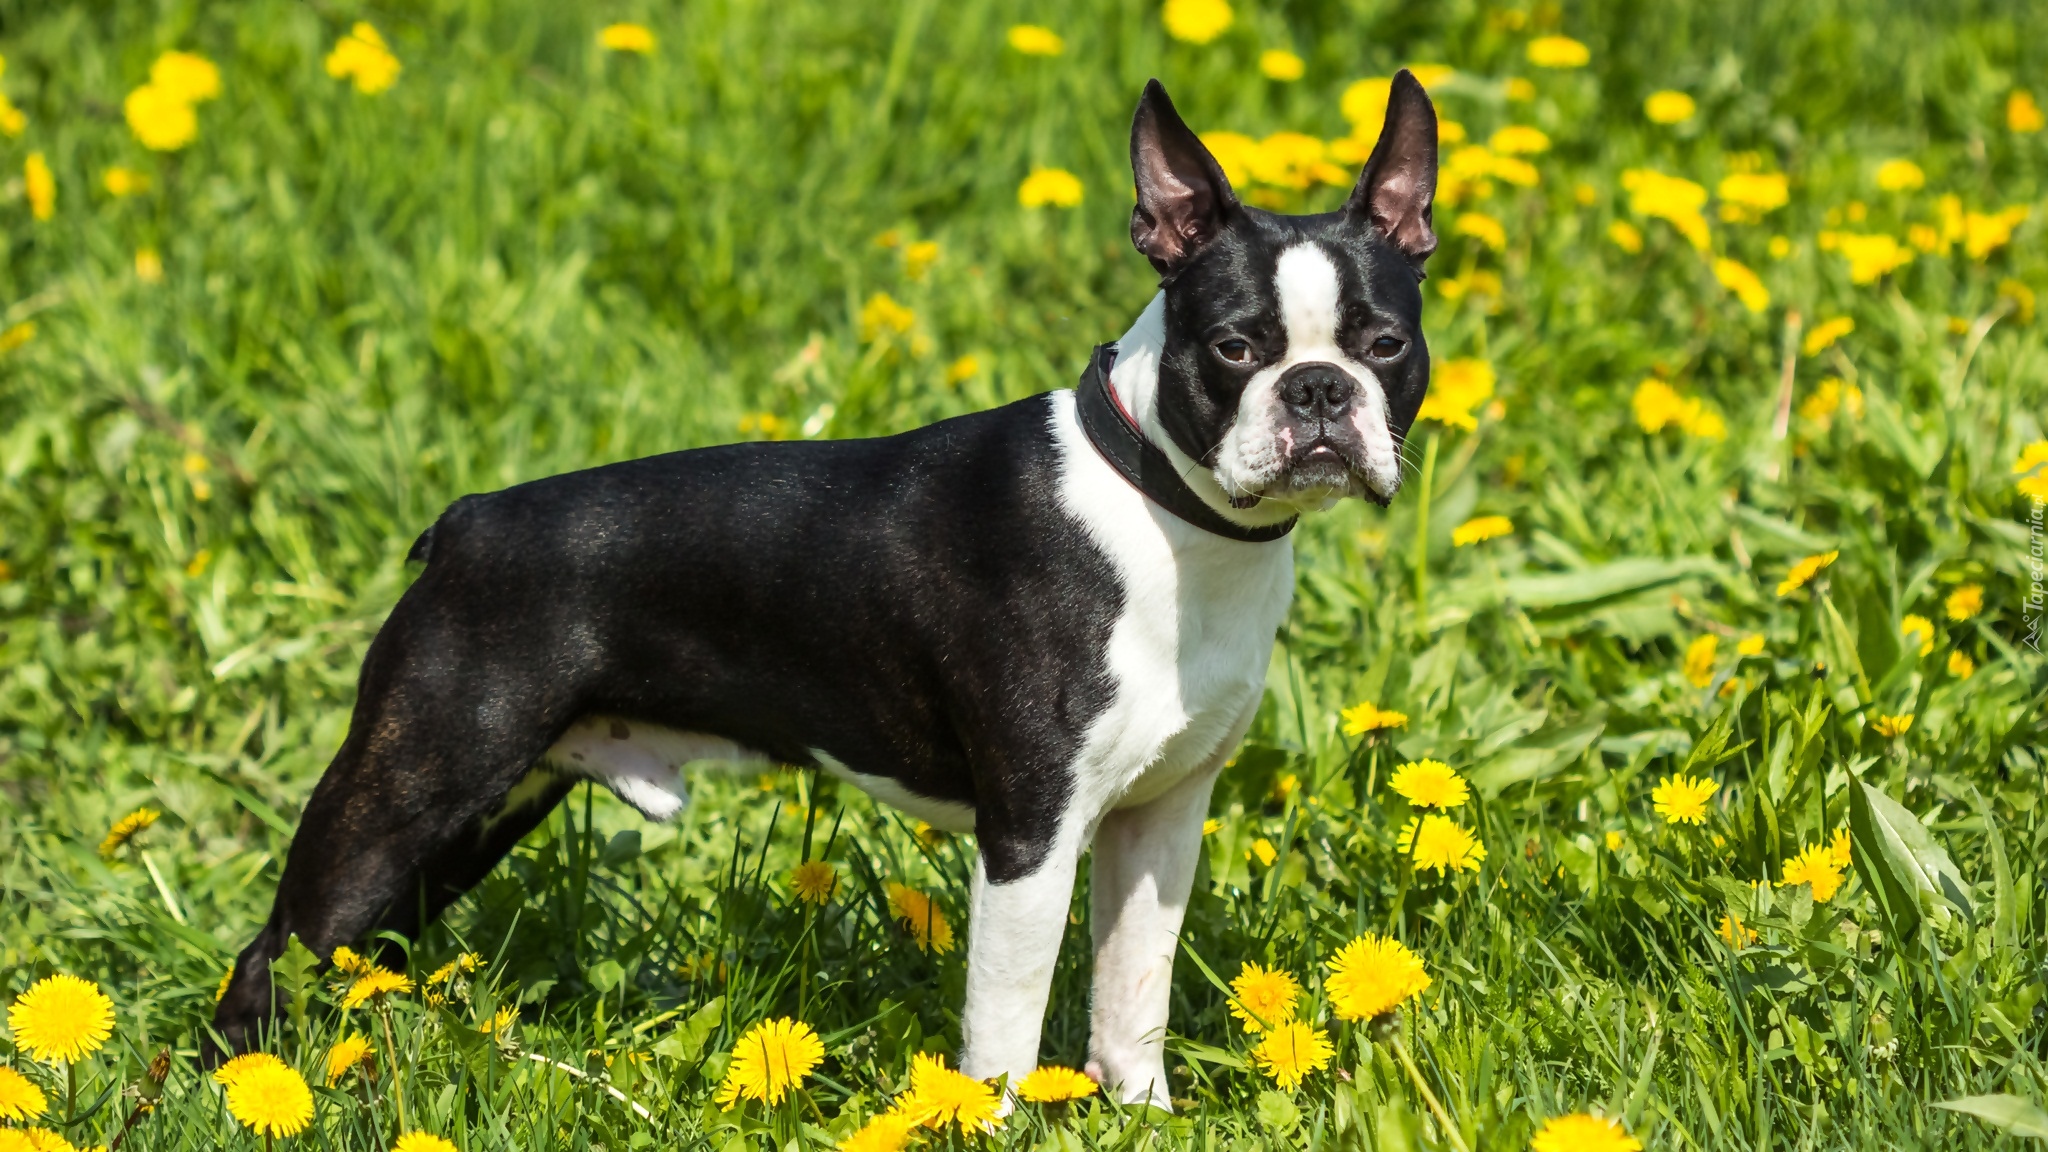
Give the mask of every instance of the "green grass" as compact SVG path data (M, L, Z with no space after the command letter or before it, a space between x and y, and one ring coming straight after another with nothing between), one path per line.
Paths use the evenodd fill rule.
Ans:
M1408 1046L1467 1147L1520 1150L1545 1118L1589 1107L1619 1118L1652 1149L2020 1147L2021 1139L1931 1103L1979 1093L2048 1097L2043 794L2048 675L2014 459L2045 432L2048 342L2011 282L2048 292L2048 135L2008 131L2005 100L2017 84L2048 100L2048 9L2026 4L1251 4L1213 45L1167 40L1154 5L705 1L591 13L550 3L48 5L0 2L1 88L29 119L0 149L0 322L0 664L0 997L58 970L98 980L119 1010L113 1041L78 1068L73 1143L109 1142L152 1053L194 1053L221 972L264 915L299 806L342 736L362 649L405 584L410 540L455 496L610 460L732 439L770 413L792 434L883 434L1072 382L1090 345L1119 334L1153 289L1127 238L1127 117L1144 77L1162 76L1197 129L1341 137L1344 86L1417 60L1456 66L1436 99L1479 142L1510 122L1542 127L1541 183L1440 209L1427 316L1435 357L1490 361L1503 407L1470 433L1422 425L1435 462L1389 511L1345 506L1296 533L1301 586L1274 660L1266 706L1219 791L1174 993L1174 1118L1089 1105L1062 1119L1027 1110L990 1144L1021 1148L1450 1148L1388 1049L1324 1015L1321 962L1360 930L1393 931L1423 954L1436 983L1403 1017ZM887 919L884 883L923 886L960 925L972 843L931 841L850 791L791 775L703 781L679 825L649 828L606 795L581 792L411 953L416 978L467 948L489 959L465 999L393 1008L399 1073L320 1090L316 1126L285 1145L381 1151L406 1119L469 1148L828 1147L901 1085L911 1052L957 1048L962 955L924 956ZM1901 867L1859 823L1856 871L1833 901L1748 885L1850 821L1863 783L1906 805L1953 861L1957 913L1883 897ZM1714 253L1755 268L1774 299L1749 313L1669 224L1631 214L1621 172L1645 166L1706 185L1746 162L1790 176L1791 201L1752 224L1711 220ZM1339 1045L1337 1063L1286 1094L1245 1065L1246 1041L1193 956L1226 980L1248 959L1296 972ZM1409 810L1385 785L1394 764L1431 755L1472 778L1485 865L1446 881L1410 872L1394 843ZM1942 193L1974 212L2031 204L2034 217L1982 260L1951 250L1858 285L1819 235L1937 224ZM722 1112L709 1102L736 1036L784 1013L817 1026L829 1057L795 1106ZM225 84L183 152L147 154L122 125L121 100L170 46L216 60ZM124 1149L256 1147L189 1060ZM1838 376L1865 404L1773 435L1789 313L1857 324L1834 348L1792 359L1795 407ZM362 97L324 74L325 52L356 18L377 24L405 66L389 93ZM1086 1058L1085 892L1058 973L1043 1058ZM315 1079L329 1042L377 1019L338 1012L326 980L272 1046ZM1725 440L1638 429L1630 398L1653 375L1724 417ZM1655 781L1686 766L1720 782L1705 826L1665 826L1650 809ZM1035 164L1071 169L1087 188L1077 209L1020 209L1015 188ZM807 914L784 879L808 846L841 870L834 903ZM1344 737L1338 711L1365 698L1411 717L1389 743ZM645 19L662 39L652 58L605 56L592 37L611 18ZM1590 68L1533 70L1522 48L1544 30L1586 41ZM877 291L916 313L911 332L868 340L859 314ZM56 175L55 217L35 221L18 175L36 150ZM95 850L112 821L142 805L166 815L110 862ZM1003 45L1021 19L1061 31L1066 55L1028 59ZM1698 99L1692 122L1651 125L1642 100L1668 86ZM1454 549L1450 530L1479 513L1510 516L1512 536ZM65 1072L0 1045L63 1116ZM1899 155L1925 168L1924 190L1880 192L1874 166ZM1257 53L1283 45L1307 60L1301 83L1263 80ZM1685 651L1702 634L1722 637L1707 688L1684 678ZM1505 224L1504 252L1451 233L1470 209ZM1774 594L1797 558L1841 554L1809 589ZM1498 305L1441 294L1477 270L1502 277ZM148 193L115 201L99 180L115 164L147 174ZM1257 192L1295 210L1333 206L1341 188ZM1737 954L1713 930L1732 909L1763 935ZM887 234L941 246L920 280ZM519 1011L507 1046L473 1030L501 1005ZM1950 622L1944 597L1980 584L1984 612ZM1908 613L1933 621L1929 656L1900 638ZM162 283L137 280L136 249L161 252ZM1606 239L1616 219L1643 231L1637 255ZM1878 737L1875 716L1909 713L1903 739Z

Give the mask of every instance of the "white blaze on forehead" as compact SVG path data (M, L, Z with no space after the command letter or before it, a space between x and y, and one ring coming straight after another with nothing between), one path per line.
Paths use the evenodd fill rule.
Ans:
M1305 359L1310 349L1336 351L1340 288L1338 271L1329 256L1319 246L1303 243L1283 251L1277 262L1275 280L1282 320L1287 336L1287 360L1294 361Z

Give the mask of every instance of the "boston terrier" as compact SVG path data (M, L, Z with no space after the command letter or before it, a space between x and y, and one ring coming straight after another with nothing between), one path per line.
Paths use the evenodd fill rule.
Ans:
M1437 119L1423 88L1405 69L1394 79L1382 132L1349 198L1337 212L1291 217L1246 206L1156 80L1146 86L1132 125L1133 241L1160 275L1160 290L1122 339L1096 349L1078 386L881 439L722 445L609 465L456 500L411 550L424 567L368 648L348 735L306 806L267 923L239 957L214 1023L230 1048L247 1049L275 1006L270 966L294 933L320 957L383 929L413 934L479 880L581 780L598 780L649 818L668 819L685 803L679 770L693 762L797 766L831 774L941 829L975 834L961 1069L1014 1084L1037 1065L1042 1022L1080 858L1092 848L1093 987L1089 1071L1123 1101L1168 1105L1164 1052L1171 974L1213 782L1252 721L1295 578L1288 534L1299 514L1357 496L1385 506L1400 487L1399 451L1429 383L1419 285L1434 239Z

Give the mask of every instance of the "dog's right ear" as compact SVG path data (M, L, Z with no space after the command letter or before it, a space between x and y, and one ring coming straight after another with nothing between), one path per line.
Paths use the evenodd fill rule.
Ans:
M1133 120L1131 158L1137 194L1131 225L1133 243L1162 276L1172 274L1217 236L1230 215L1239 208L1237 199L1217 161L1178 114L1162 85L1156 79L1148 81Z

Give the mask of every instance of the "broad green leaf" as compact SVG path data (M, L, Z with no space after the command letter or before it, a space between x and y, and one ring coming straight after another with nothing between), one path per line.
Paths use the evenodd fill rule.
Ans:
M285 951L271 962L271 973L276 991L288 1002L295 1029L303 1038L306 1013L307 993L314 982L314 971L321 962L318 956L305 946L294 933L289 937Z
M1621 560L1582 571L1519 576L1501 581L1499 588L1504 597L1527 609L1549 609L1587 606L1656 588L1689 578L1719 574L1723 566L1707 557L1688 557L1675 560L1640 558Z
M1974 911L1966 894L1966 884L1947 853L1910 811L1874 787L1859 781L1851 792L1850 827L1854 851L1853 860L1869 887L1880 893L1890 913L1896 938L1909 939L1925 908L1942 902L1974 920Z
M656 1054L686 1063L696 1059L708 1038L723 1018L725 1002L723 997L715 997L696 1012L681 1026L671 1031L652 1047Z
M1506 788L1514 784L1544 779L1575 762L1606 728L1606 713L1603 708L1572 724L1538 731L1522 738L1469 772L1470 783L1488 799L1494 799Z
M2048 1111L2021 1097L2008 1094L1995 1094L1960 1098L1936 1103L1935 1107L1974 1116L1996 1127L2019 1136L2048 1140Z

